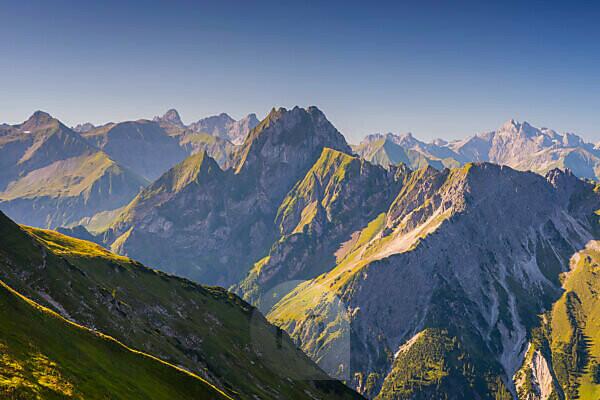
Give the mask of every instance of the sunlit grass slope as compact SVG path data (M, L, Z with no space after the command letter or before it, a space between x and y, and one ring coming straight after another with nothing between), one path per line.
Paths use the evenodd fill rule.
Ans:
M0 281L0 399L58 399L62 398L93 399L223 399L229 398L207 382L197 376L145 354L129 349L112 338L71 323L48 309L22 296Z
M116 255L93 243L72 238L53 231L18 226L0 213L0 278L16 290L39 303L51 308L77 323L96 329L115 338L128 346L153 355L174 365L181 366L206 379L236 399L286 399L310 397L319 398L353 398L357 395L339 382L317 380L329 378L283 334L270 324L248 304L224 289L204 286L150 269L131 259Z

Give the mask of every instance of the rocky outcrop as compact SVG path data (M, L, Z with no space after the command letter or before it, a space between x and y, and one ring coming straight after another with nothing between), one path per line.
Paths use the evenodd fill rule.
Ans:
M185 127L177 110L173 109L169 109L162 117L157 116L153 118L153 121L160 123L169 124L177 126L182 128Z
M232 164L232 157L237 145L241 144L247 135L259 122L255 114L250 114L246 117L236 121L225 113L203 119L188 126L184 124L176 110L170 109L162 116L158 116L153 119L171 136L177 139L181 147L190 155L205 151L216 160L223 169L230 168Z
M213 136L228 140L237 145L242 144L245 138L251 130L259 124L259 121L255 114L251 114L237 121L225 113L221 113L221 114L205 118L191 124L187 127L192 131L198 133L207 133Z
M94 125L88 122L87 123L79 124L72 128L73 130L74 131L78 133L83 133L88 132L96 128Z

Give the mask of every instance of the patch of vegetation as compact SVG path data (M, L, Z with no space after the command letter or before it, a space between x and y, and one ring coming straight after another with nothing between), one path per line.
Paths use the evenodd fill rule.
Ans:
M155 358L129 349L113 339L69 322L47 309L25 298L0 281L0 397L11 399L48 399L71 398L104 399L108 396L114 399L229 399L226 395L199 377Z
M571 271L563 276L564 293L554 304L551 309L542 316L540 326L532 330L532 346L540 350L549 363L555 382L566 399L593 399L600 398L599 368L600 358L600 292L600 255L598 242L590 242L586 248L575 255L572 259ZM525 386L525 392L534 390Z
M398 350L392 369L386 378L377 400L418 399L479 398L492 398L493 394L498 399L510 399L510 395L499 378L488 377L487 382L480 377L486 375L481 365L470 356L464 346L458 338L450 334L448 330L437 328L428 328L418 334Z

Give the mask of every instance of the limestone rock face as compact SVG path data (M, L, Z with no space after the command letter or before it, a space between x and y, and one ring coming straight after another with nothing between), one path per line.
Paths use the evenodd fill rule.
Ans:
M221 114L205 118L191 124L187 127L192 131L198 133L207 133L213 136L227 140L237 145L241 144L252 129L258 125L260 121L258 119L255 114L250 114L243 118L237 121L225 113L221 113Z
M525 353L528 334L538 323L537 315L550 307L562 295L559 274L569 270L569 259L593 238L597 222L594 215L600 201L592 186L565 172L554 170L546 177L491 164L482 163L451 170L420 169L408 176L381 221L374 221L362 230L360 241L329 271L296 287L273 307L268 318L285 329L309 355L335 376L348 376L354 379L354 387L371 396L380 392L381 399L409 398L416 395L437 397L451 392L458 398L517 395L512 378L520 367ZM421 338L400 363L393 363L408 341L421 331ZM343 312L331 306L336 298L344 304ZM332 369L331 356L341 361ZM346 358L336 352L348 350L350 355ZM432 379L422 380L423 373Z

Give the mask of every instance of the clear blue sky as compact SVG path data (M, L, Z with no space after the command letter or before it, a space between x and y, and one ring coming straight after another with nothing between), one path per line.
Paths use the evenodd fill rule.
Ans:
M600 6L595 2L428 2L275 1L151 2L89 2L0 0L0 122L21 122L37 109L44 109L69 124L88 121L93 123L151 117L173 106L179 110L185 122L225 111L238 118L252 111L263 117L272 106L317 105L351 141L376 131L413 132L422 139L464 137L478 131L493 129L510 117L563 131L575 131L588 140L600 141Z

